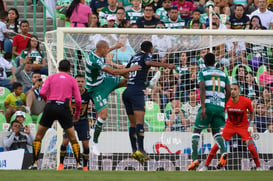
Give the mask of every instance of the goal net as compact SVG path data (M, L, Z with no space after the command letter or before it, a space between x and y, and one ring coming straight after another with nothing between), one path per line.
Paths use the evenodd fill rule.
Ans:
M271 101L272 97L270 80L264 81L264 77L269 75L264 72L269 71L270 64L273 60L272 54L273 40L271 31L257 31L235 30L231 31L209 30L130 29L86 28L59 28L58 30L46 33L45 42L48 58L49 70L51 74L56 73L58 63L62 58L70 61L73 67L70 73L74 76L85 72L85 61L90 53L95 49L96 43L100 40L106 40L112 48L118 41L125 45L121 48L110 52L105 58L105 63L109 66L115 68L122 68L136 52L140 52L140 46L143 41L148 40L152 42L154 47L153 61L170 63L177 65L175 70L151 68L149 72L148 81L157 71L161 71L161 76L158 83L154 89L145 89L145 134L144 147L151 159L146 164L141 164L130 157L131 149L128 131L129 123L121 97L124 88L117 89L110 94L108 100L108 117L106 122L103 126L103 130L99 138L100 155L96 156L90 150L89 170L146 170L150 171L163 170L186 170L191 161L192 148L191 144L193 127L200 103L199 86L197 82L197 74L205 67L203 58L206 53L211 52L216 55L217 67L223 70L229 78L230 82L237 82L241 89L241 94L251 99L254 107L255 117L255 132L253 136L255 146L258 151L262 169L268 170L273 168L272 119L273 111ZM236 134L230 141L225 141L228 153L228 160L225 170L250 170L255 169L255 164L246 145ZM62 130L57 130L57 144L48 141L44 151L43 168L50 169L59 162L58 153L62 137ZM215 143L209 128L202 131L198 152L201 162L199 169L203 166L210 150ZM73 168L74 161L72 153L66 157L65 165L69 164L68 168ZM220 156L219 151L210 165L209 170L214 170ZM92 137L89 144L92 151ZM56 149L51 148L52 143ZM52 136L45 139L53 139ZM178 110L175 114L173 110ZM107 74L104 76L113 76Z

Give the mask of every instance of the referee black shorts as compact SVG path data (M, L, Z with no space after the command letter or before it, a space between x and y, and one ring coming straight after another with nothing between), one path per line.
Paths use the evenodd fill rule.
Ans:
M69 108L69 106L65 106L64 102L58 101L52 101L51 103L49 100L44 109L44 111L42 117L39 124L46 127L50 128L55 120L58 120L62 128L65 130L72 127L73 125L73 121L71 112Z

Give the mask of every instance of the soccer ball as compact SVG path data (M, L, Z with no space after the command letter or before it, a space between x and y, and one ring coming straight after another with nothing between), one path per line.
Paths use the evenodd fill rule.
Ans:
M142 6L145 7L145 6L150 4L153 3L154 0L142 0Z

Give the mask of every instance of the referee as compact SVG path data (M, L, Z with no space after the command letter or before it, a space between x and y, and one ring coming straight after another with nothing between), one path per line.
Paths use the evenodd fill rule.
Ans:
M69 75L70 69L70 64L68 60L62 60L59 64L59 73L49 76L46 80L40 91L40 94L47 103L44 109L43 115L39 123L38 130L36 134L35 139L33 143L33 164L28 169L37 169L37 162L41 147L41 142L48 128L50 128L55 120L58 120L62 127L66 133L71 143L72 147L77 163L77 169L82 169L82 165L80 163L80 148L76 138L73 123L73 121L78 121L80 113L81 105L81 97L80 93L76 79ZM74 116L72 116L69 106L72 96L74 96L75 100L76 109L75 110Z

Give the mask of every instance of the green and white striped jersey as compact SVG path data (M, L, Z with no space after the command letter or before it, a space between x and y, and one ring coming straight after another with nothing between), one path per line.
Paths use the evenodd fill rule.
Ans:
M138 11L133 10L135 9L131 9L127 11L126 12L126 19L129 19L130 20L130 24L135 23L136 23L136 21L138 18L143 16L143 11L141 9Z
M85 71L86 83L86 88L89 89L102 83L104 79L104 72L101 70L106 66L104 63L104 59L100 57L99 57L93 52L91 52L86 60L86 67Z
M116 17L117 10L117 6L116 8L113 12L110 8L109 10L109 6L106 7L104 7L99 13L99 17L100 21L102 19L108 19L106 18L110 15L112 15Z
M227 84L230 84L228 78L224 72L214 67L207 67L202 70L204 71L200 71L198 75L198 82L199 84L202 80L203 81L205 82L205 86L206 94L205 104L210 104L224 108L225 104L225 88Z
M176 21L169 20L171 19L167 17L168 18L165 18L162 20L165 24L166 28L171 29L183 29L185 26L186 25L184 20L179 17L178 17Z

